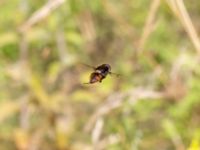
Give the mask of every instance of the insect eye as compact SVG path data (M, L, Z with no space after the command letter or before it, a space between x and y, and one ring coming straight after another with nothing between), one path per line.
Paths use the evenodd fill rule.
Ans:
M107 69L110 70L111 68L111 66L107 64L106 65Z

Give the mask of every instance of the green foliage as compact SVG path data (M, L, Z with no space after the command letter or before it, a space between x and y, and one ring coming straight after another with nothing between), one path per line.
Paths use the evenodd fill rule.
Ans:
M26 31L22 33L20 29L35 13L40 11L50 1L12 0L0 0L0 7L0 124L0 149L12 150L16 149L23 150L30 148L34 149L63 150L69 149L73 150L86 149L131 150L152 150L184 149L191 150L200 150L199 110L200 102L200 78L199 59L187 33L168 5L162 1L154 19L153 27L144 44L144 49L138 49L145 23L150 12L150 6L153 1L145 0L125 1L111 0L67 0L55 9L50 10L44 18L38 20ZM112 67L112 72L121 74L120 76L108 75L101 83L89 84L82 84L89 82L90 75L93 70L82 64L97 66L104 63L109 63ZM185 3L195 27L199 30L199 24L200 1L190 0ZM140 98L137 94L146 94L145 88L162 93L161 98L148 97ZM139 88L145 90L134 95L134 90Z

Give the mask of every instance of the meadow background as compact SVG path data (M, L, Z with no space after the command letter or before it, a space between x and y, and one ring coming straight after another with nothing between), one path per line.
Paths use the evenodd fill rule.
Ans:
M194 0L89 0L0 0L0 150L7 150L130 150L200 150L200 44L198 36L200 32L200 1ZM89 81L89 77L92 69L82 64L97 66L106 62L112 66L112 72L120 73L121 77L109 76L101 83L89 85L82 84Z

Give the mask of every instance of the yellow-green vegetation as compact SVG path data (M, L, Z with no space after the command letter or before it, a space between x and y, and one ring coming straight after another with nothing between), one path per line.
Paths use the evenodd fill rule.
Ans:
M200 1L194 0L75 0L0 0L0 150L125 150L200 150L200 41L198 37L200 30ZM97 66L106 63L110 64L113 72L121 76L109 75L100 83L86 84L93 70L85 65Z

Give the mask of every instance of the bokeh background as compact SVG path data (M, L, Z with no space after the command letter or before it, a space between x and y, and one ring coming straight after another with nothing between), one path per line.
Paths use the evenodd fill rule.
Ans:
M200 29L200 1L196 0L90 0L0 0L0 150L7 150L130 150L200 150L200 44L198 36ZM108 62L112 67L112 71L120 74L119 78L113 75L107 77L103 82L90 85L82 84L89 81L90 72L94 71L83 64L97 66Z

